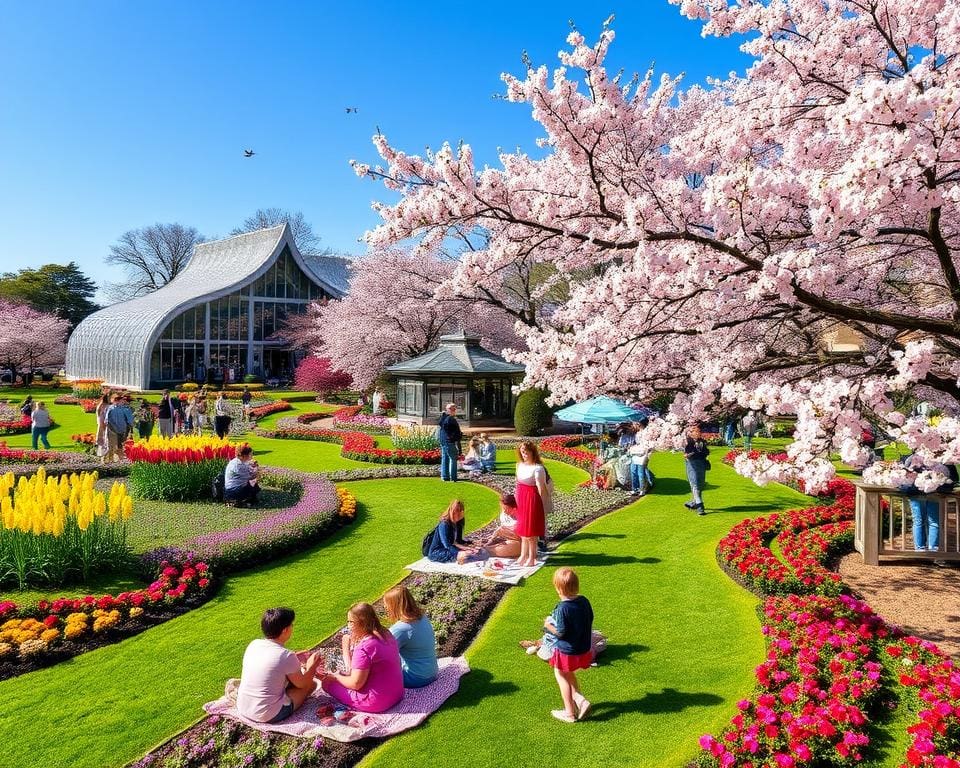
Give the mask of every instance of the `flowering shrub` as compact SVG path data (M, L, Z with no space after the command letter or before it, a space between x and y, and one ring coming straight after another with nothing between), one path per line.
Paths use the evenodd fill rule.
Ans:
M598 462L597 456L592 452L580 447L575 447L582 443L580 436L564 436L550 437L539 442L539 452L542 457L549 458L576 466L590 472Z
M222 574L257 564L315 541L336 525L340 503L336 489L330 481L318 476L272 470L263 474L262 483L267 484L296 480L302 487L302 496L296 504L269 516L232 529L200 535L187 542L187 547L214 565L217 571ZM148 565L158 557L156 553L148 553L142 557Z
M0 477L0 575L0 583L15 582L20 589L37 584L61 584L70 579L80 577L86 581L94 571L110 569L121 563L127 556L126 521L132 513L132 500L121 483L114 483L108 496L93 487L99 477L96 472L49 477L41 467L31 478L21 477L18 482L11 471Z
M128 441L125 445L125 456L133 462L129 477L130 485L136 494L144 498L183 501L210 496L213 479L223 471L228 461L236 455L237 445L213 436L190 436L183 435L170 438L156 436L138 442Z
M5 663L29 659L36 661L55 654L56 658L66 658L87 649L83 644L95 639L106 641L113 639L115 630L140 628L169 618L169 610L185 602L205 599L212 589L212 576L208 565L189 554L179 561L164 561L159 564L154 581L144 589L110 595L44 599L33 605L21 607L10 601L0 602L0 662L0 675L7 677L29 669L16 669Z
M271 414L285 411L292 410L293 406L288 402L284 400L277 400L255 407L251 407L248 412L249 416L254 420L259 420Z
M71 441L79 446L91 447L95 445L95 435L91 433L83 433L81 434L77 434L71 435Z
M103 390L104 384L103 380L97 379L77 379L72 382L72 388L73 396L80 399L86 398L91 399L100 398Z
M877 644L891 633L866 604L848 597L790 596L784 598L770 597L763 607L767 621L762 630L769 640L766 660L756 669L757 695L738 703L738 714L730 721L732 726L719 739L707 734L699 742L711 758L706 764L724 766L744 765L789 767L823 765L850 765L862 759L861 749L867 742L868 710L880 691L881 667L877 660Z
M897 640L886 647L885 652L898 668L898 683L911 694L918 721L907 728L912 740L906 752L906 766L916 766L924 768L960 768L960 668L933 644L917 637L909 636Z

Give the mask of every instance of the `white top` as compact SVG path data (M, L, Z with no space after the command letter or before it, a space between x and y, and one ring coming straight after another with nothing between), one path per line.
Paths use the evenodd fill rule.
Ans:
M237 711L246 718L259 722L266 722L275 717L289 700L285 692L289 675L299 673L301 666L296 654L272 640L261 638L250 642L243 657L242 674L237 696Z
M524 462L518 462L516 470L516 478L517 482L522 484L536 486L538 478L546 484L546 477L545 468L539 464L528 464Z
M499 523L500 527L513 531L517 524L517 519L504 512L501 512L499 518Z
M229 407L225 398L218 398L215 402L215 414L218 416L226 416L230 415Z

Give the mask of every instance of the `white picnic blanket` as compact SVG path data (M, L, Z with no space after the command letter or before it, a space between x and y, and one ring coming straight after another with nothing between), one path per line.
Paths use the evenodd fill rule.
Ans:
M441 573L482 578L501 583L516 585L523 579L529 577L544 565L548 555L540 554L535 565L521 568L514 565L514 560L503 558L491 558L460 564L453 562L444 563L434 562L425 557L404 567L408 570L426 573Z

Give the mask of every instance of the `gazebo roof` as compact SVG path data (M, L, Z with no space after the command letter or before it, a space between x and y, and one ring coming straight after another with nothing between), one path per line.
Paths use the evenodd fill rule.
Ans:
M441 336L440 344L437 348L419 356L387 367L387 372L395 376L415 374L424 375L517 375L525 373L524 366L508 362L500 356L481 347L479 337L460 332L455 334Z

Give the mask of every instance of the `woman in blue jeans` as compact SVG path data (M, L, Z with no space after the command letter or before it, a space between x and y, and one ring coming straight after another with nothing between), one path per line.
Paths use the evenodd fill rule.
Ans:
M687 431L687 440L684 454L685 458L686 472L691 490L691 500L685 503L686 507L697 511L701 516L706 514L702 497L702 491L705 484L705 476L707 468L709 449L706 443L702 438L700 427L692 424Z
M939 551L939 513L940 505L937 499L925 498L909 498L913 528L913 537L915 551ZM906 468L913 472L919 473L929 469L952 479L948 482L936 489L935 493L950 493L953 488L953 480L956 475L956 470L939 463L927 463L920 455L912 454L903 461ZM917 492L912 483L910 487L902 489L910 492Z
M38 401L35 405L31 414L32 430L32 444L33 450L38 450L38 440L42 442L44 449L50 450L50 446L47 435L52 424L50 415L47 410L44 402Z

